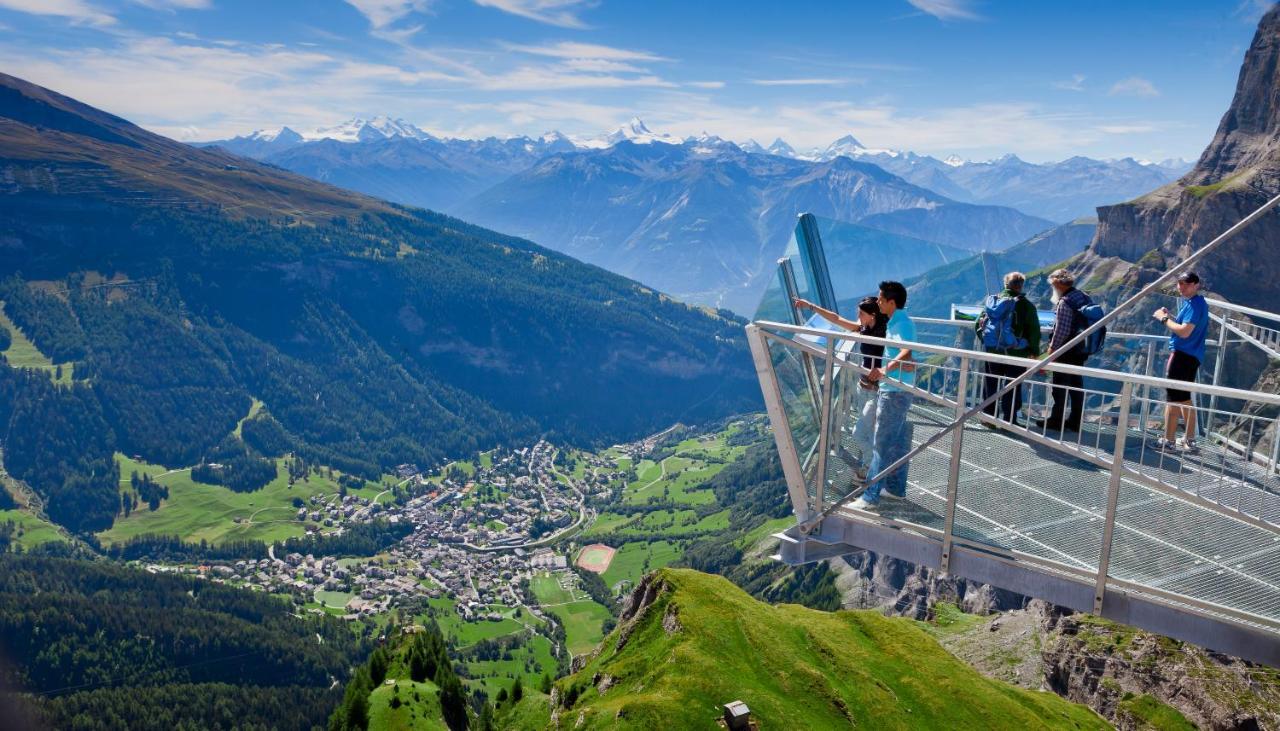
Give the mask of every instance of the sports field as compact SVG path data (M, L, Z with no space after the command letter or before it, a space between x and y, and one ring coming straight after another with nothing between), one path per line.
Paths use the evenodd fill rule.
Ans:
M616 553L615 549L603 544L593 544L584 547L579 554L576 562L579 567L598 574L603 574L609 567Z

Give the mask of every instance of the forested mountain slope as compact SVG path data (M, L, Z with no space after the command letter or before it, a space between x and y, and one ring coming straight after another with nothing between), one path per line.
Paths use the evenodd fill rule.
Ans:
M211 454L265 454L290 449L349 472L373 476L405 461L426 465L539 433L579 443L616 442L669 424L749 410L759 402L739 319L686 306L630 281L529 243L430 212L398 207L215 150L198 150L149 133L117 118L13 77L0 78L0 268L5 312L46 356L75 364L76 386L53 393L49 383L0 369L0 429L8 440L5 465L50 499L49 511L77 530L98 530L110 524L118 477L109 466L113 450L165 464L186 465ZM224 443L255 397L268 407L257 444Z

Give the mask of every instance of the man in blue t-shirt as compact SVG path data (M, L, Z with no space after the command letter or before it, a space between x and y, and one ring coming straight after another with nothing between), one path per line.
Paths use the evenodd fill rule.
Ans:
M1178 295L1184 300L1176 315L1171 314L1167 308L1161 307L1152 314L1170 332L1169 345L1171 351L1166 370L1166 379L1194 382L1205 353L1205 345L1209 322L1208 305L1200 293L1201 281L1196 272L1186 271L1177 278ZM1189 452L1196 450L1196 413L1193 407L1191 392L1179 389L1168 389L1165 419L1165 434L1158 442L1161 449L1176 448ZM1179 416L1185 424L1184 439L1175 441Z
M915 386L915 362L908 344L917 338L915 325L906 313L907 291L902 282L884 281L879 284L878 304L881 312L888 317L885 339L904 343L904 347L886 346L881 367L871 368L868 379L879 384L875 426L872 448L872 459L868 472L874 476L907 454L911 446L912 427L907 417L913 395L902 386ZM895 500L906 497L908 466L903 465L868 487L851 507L862 510L875 509L883 495Z

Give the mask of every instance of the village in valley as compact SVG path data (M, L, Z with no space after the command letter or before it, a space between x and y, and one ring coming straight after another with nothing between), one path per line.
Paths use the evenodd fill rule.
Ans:
M151 572L182 572L291 598L298 614L332 614L379 633L390 623L405 626L434 620L462 649L477 653L468 667L479 677L487 674L541 676L592 648L612 624L613 608L643 572L677 559L680 537L695 537L722 529L728 513L715 506L704 483L745 447L729 443L746 427L737 423L728 430L690 438L683 426L596 453L561 449L545 441L517 449L492 451L426 475L414 465L402 465L379 486L308 496L290 517L305 527L307 537L334 536L373 525L400 530L403 537L370 557L342 557L287 550L288 542L271 544L266 558L145 564ZM664 540L650 541L647 531Z

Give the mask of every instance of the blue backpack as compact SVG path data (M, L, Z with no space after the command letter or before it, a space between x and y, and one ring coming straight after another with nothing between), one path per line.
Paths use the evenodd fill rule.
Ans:
M1077 316L1077 323L1076 334L1093 325L1103 318L1106 314L1104 308L1090 299L1087 305L1076 310ZM1102 351L1106 335L1106 328L1104 327L1093 332L1076 348L1077 352L1087 356L1096 354Z
M979 318L978 328L984 349L992 351L1005 351L1026 348L1028 344L1026 339L1016 336L1014 324L1016 306L1019 298L996 295L989 295L984 301L983 311Z

